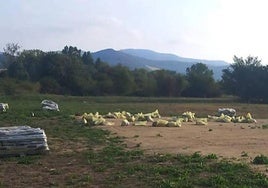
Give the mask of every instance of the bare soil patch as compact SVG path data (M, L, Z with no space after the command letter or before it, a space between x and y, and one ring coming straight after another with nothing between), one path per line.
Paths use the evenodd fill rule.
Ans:
M113 120L115 125L102 127L123 137L128 147L131 148L139 147L144 150L148 154L160 153L183 154L192 154L195 152L199 152L204 155L215 154L222 158L238 161L243 161L250 162L258 155L262 154L266 156L268 155L268 129L262 129L262 125L268 124L268 119L260 119L255 123L251 124L241 123L228 123L210 122L205 126L196 125L193 122L183 123L181 127L152 127L150 122L147 126L120 126L120 120ZM260 168L267 174L267 167L263 166L257 166Z

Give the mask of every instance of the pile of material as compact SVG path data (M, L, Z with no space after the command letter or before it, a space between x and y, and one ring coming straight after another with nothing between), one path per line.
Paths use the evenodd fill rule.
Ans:
M237 123L256 123L257 121L256 119L252 118L251 114L249 113L247 113L246 116L233 116L233 117L226 115L222 114L218 117L219 116L212 116L208 115L208 119L211 121L221 122L228 123L232 122Z
M184 123L185 122L194 122L195 120L195 113L188 111L184 112L182 115Z
M85 125L89 125L93 126L98 125L105 125L106 121L97 111L95 114L91 113L85 113L82 115L82 119Z
M53 101L49 100L43 100L41 103L42 109L55 111L59 111L59 107L58 104Z
M110 112L104 115L99 114L99 112L93 113L85 113L81 116L73 116L75 119L81 122L85 125L95 126L102 125L111 125L115 123L107 121L105 120L108 119L120 119L122 120L121 125L123 126L134 125L138 125L142 126L147 125L148 122L154 122L155 120L153 119L158 118L160 118L161 117L158 110L155 110L154 112L143 114L142 112L134 114L132 114L129 112L124 111L120 112Z
M49 150L47 143L47 138L45 134L44 130L43 130L39 128L32 128L28 126L17 126L13 127L1 127L0 130L0 157L11 156L21 156L25 155L42 154L48 152Z
M160 119L158 120L153 122L152 125L152 126L157 127L181 127L181 121L179 120L174 120L176 119L172 120L168 120Z
M139 121L153 121L153 118L159 118L161 117L158 110L155 110L154 112L143 114L142 112L134 114L132 114L129 112L124 111L120 112L110 112L102 117L106 118L121 119L126 119L130 122Z
M8 103L0 103L0 111L2 112L6 112L9 108L9 107Z
M236 114L236 110L232 108L219 108L218 110L218 114L221 115L221 114L226 115L232 117L234 117Z
M196 123L194 124L199 125L207 125L208 123L206 122L208 122L207 118L196 118L195 121Z
M253 116L249 113L247 113L246 116L238 116L232 119L234 120L231 120L235 123L257 123L257 120L251 117Z
M105 115L100 115L97 111L95 114L91 113L85 113L81 116L74 116L78 121L83 122L84 125L96 126L99 125L112 125L115 123L106 121L106 119L121 119L121 126L127 126L131 125L136 126L145 126L150 124L155 127L181 127L184 122L192 122L196 125L208 125L208 121L222 122L229 123L233 122L234 123L253 123L258 122L254 119L253 119L250 113L247 113L246 116L235 116L236 112L234 109L228 108L224 108L218 111L225 112L220 114L220 116L212 116L210 115L206 118L195 117L195 113L188 111L184 112L180 115L175 117L169 118L161 118L158 109L150 113L145 113L139 112L141 113L132 114L129 112L124 111L120 112L110 112ZM225 114L227 114L233 115L231 116Z
M208 117L209 121L213 121L218 122L228 123L232 122L233 117L231 117L227 115L222 114L219 116L214 116L208 115Z

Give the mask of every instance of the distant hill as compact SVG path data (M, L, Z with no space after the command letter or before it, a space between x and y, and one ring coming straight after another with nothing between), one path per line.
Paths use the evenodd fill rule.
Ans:
M92 56L95 61L98 57L99 58L103 61L109 63L107 64L114 65L121 64L128 67L132 69L137 68L146 68L146 64L151 64L152 62L153 61L149 60L135 56L130 55L119 51L116 51L112 49L107 49L92 53Z
M137 49L137 50L133 49L129 49L121 50L117 51L113 49L106 49L96 52L92 53L92 56L95 61L98 57L103 61L109 63L107 64L114 65L121 64L130 68L131 69L139 68L143 68L148 70L152 70L163 69L174 71L184 74L186 73L186 69L194 64L201 62L207 65L209 69L213 70L214 74L214 78L218 80L221 79L222 70L228 66L228 63L221 61L202 60L187 58L180 57L173 54L158 53L150 50Z
M182 62L167 60L156 60L148 59L128 54L121 51L116 51L112 49L107 49L92 53L93 60L94 59L95 61L98 57L99 58L103 61L109 63L107 64L114 65L121 64L128 67L132 69L136 68L140 68L149 69L150 71L150 67L161 69L174 70L172 71L185 72L186 68L192 65L186 62Z
M201 62L207 65L218 66L227 66L229 65L227 62L219 60L211 60L197 59L181 57L173 54L165 53L161 53L155 52L151 50L143 49L124 49L119 51L132 55L148 59L155 60L165 61L167 60L184 62L191 63L196 63Z

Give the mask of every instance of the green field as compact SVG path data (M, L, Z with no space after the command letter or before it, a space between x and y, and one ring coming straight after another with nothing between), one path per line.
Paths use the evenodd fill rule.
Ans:
M220 159L214 154L203 156L198 153L194 153L189 156L179 154L175 155L165 154L146 155L138 146L131 150L127 149L123 139L113 134L94 127L84 127L73 119L70 115L88 112L97 112L104 113L124 110L132 113L143 112L149 112L159 109L160 114L164 116L178 115L185 111L191 111L202 117L208 114L216 114L218 107L234 107L240 115L250 111L254 118L268 118L267 110L268 104L243 104L232 98L206 99L166 98L109 97L79 97L48 95L25 95L21 96L0 96L0 102L9 103L10 109L5 113L0 114L1 122L0 126L11 126L26 125L43 128L48 138L50 153L47 155L5 158L0 159L0 187L125 187L268 187L268 180L266 175L254 171L245 163L233 163ZM60 112L41 111L40 102L44 99L50 99L58 103L60 107ZM267 156L262 156L265 160ZM31 117L33 112L35 116Z

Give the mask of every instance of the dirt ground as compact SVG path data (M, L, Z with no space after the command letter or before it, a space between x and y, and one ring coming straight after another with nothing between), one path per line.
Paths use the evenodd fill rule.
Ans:
M262 154L268 157L268 129L262 129L261 126L268 123L268 119L260 119L257 124L221 123L211 122L206 126L194 125L194 123L183 123L181 127L152 127L150 122L147 126L120 126L121 120L108 120L114 121L115 125L99 126L103 129L106 129L118 136L122 136L129 149L139 148L144 150L146 154L162 153L183 154L192 154L195 152L199 152L204 155L215 153L218 157L233 161L244 162L251 164L252 160L258 155ZM45 155L35 160L29 164L18 164L18 159L0 160L0 187L65 187L79 184L82 188L92 184L90 178L94 179L94 186L101 187L104 176L94 172L89 167L87 159L80 152L87 150L86 143L67 141L57 138L50 138L50 142L49 146L51 151L49 155ZM258 172L262 172L268 176L268 165L250 165Z
M120 121L116 120L114 125L102 127L123 137L128 147L131 148L139 147L149 154L159 153L186 154L192 154L195 152L199 152L204 155L212 154L216 154L218 157L238 161L242 161L251 162L258 155L262 154L268 157L268 129L263 129L261 125L268 124L268 120L260 119L255 123L248 124L246 123L229 123L209 122L208 125L196 125L192 122L183 123L181 127L152 127L151 123L146 126L120 126ZM268 170L267 165L257 165L256 168L260 168L266 174L268 174Z

